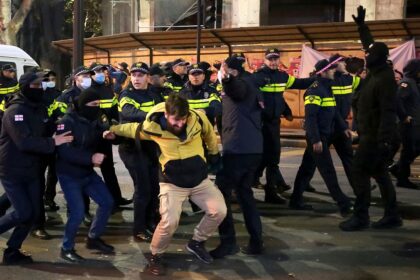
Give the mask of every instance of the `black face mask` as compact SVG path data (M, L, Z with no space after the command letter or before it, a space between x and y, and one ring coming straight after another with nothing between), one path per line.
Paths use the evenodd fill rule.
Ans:
M37 103L41 102L43 100L43 96L44 92L42 88L33 88L25 87L25 88L21 90L22 94L29 100L32 102Z
M83 105L79 108L79 114L83 117L90 121L94 121L100 118L99 117L100 110L99 106L89 106Z

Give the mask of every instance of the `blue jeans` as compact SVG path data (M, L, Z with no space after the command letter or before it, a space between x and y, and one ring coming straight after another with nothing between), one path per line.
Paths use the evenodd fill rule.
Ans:
M41 189L39 182L36 178L1 178L1 182L14 210L8 213L0 218L0 234L1 234L13 228L15 228L7 243L7 246L12 249L20 249L23 242L26 238L38 216L41 202L39 198Z
M87 195L95 201L98 205L97 211L88 233L89 238L97 238L101 236L104 231L112 211L114 202L112 197L101 177L95 173L83 178L74 178L67 175L57 174L62 189L66 200L69 212L64 234L62 248L66 250L70 250L74 248L76 242L74 242L78 229L84 218L85 212L85 205L83 199L83 194Z

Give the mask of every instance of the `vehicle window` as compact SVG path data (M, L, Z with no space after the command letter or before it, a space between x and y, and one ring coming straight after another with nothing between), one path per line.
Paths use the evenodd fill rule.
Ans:
M33 70L31 69L36 68L36 66L26 65L23 66L24 70L24 73L28 73L26 72Z
M16 64L12 62L6 61L0 61L0 68L4 66L3 65L9 64L12 65L16 70Z

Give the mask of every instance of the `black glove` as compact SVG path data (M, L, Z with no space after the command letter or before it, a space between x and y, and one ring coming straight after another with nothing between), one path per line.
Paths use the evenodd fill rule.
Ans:
M357 9L357 16L356 18L353 14L352 16L355 22L358 26L364 25L365 21L366 9L362 6L360 5Z
M207 155L208 169L210 174L217 174L221 169L221 158L220 153L218 153L214 155Z

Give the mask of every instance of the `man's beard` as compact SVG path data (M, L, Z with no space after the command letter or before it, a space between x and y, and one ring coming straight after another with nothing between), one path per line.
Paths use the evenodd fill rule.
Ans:
M168 121L167 126L167 130L171 133L177 136L179 136L185 131L186 125L185 125L181 127L171 125Z

